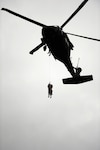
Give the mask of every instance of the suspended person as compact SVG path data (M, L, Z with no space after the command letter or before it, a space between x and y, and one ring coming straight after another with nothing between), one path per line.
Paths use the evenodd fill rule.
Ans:
M53 94L53 89L52 91L53 86L50 82L48 85L48 98L51 98Z

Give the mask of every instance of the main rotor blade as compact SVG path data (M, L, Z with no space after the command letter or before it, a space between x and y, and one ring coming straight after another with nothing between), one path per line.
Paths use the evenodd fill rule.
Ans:
M93 38L84 36L78 35L76 34L68 33L66 33L70 35L79 37L91 40L99 41L100 43L100 39Z
M43 42L40 44L28 53L32 54L36 51L40 49L44 44Z
M43 27L47 26L43 24L28 18L24 16L10 10L5 8L0 9L6 11L7 11L7 12L12 14L23 19L35 24L42 27Z
M88 1L89 0L84 0L74 12L66 21L62 24L61 29L74 17L80 10L81 8L82 10L82 8Z

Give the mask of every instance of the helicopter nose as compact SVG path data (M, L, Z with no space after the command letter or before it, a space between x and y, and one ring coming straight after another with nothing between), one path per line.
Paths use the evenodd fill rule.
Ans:
M47 27L43 27L42 30L42 35L44 38L47 37L48 33L48 28Z
M47 29L47 27L43 27L42 30L42 34L48 33L47 32L48 27Z

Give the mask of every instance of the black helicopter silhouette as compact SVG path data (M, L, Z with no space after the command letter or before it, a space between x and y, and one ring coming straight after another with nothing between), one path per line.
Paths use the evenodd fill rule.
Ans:
M71 78L63 79L63 83L66 84L76 84L85 82L93 80L93 76L92 75L80 76L80 74L82 70L80 67L73 67L70 57L70 52L73 48L73 44L70 41L67 35L68 34L76 36L93 40L98 41L100 41L100 39L98 39L82 36L74 34L68 33L66 33L62 30L67 23L77 14L88 1L89 0L84 0L79 6L72 14L60 27L58 26L49 26L36 21L28 18L10 10L5 8L2 8L2 10L6 11L16 16L26 20L39 26L42 27L42 34L41 43L35 48L31 51L30 50L30 54L32 54L36 51L39 50L43 45L45 51L47 46L49 48L49 52L53 55L55 59L57 59L63 63L65 65L72 76Z

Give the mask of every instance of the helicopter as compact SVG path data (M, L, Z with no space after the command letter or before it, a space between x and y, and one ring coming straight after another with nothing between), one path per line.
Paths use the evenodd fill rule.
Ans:
M84 0L72 14L61 26L49 26L39 22L26 17L17 13L6 8L2 8L1 10L5 11L23 19L30 22L35 24L41 27L42 27L42 34L41 43L28 53L32 54L38 50L39 50L42 46L45 52L46 50L47 46L49 50L49 54L51 54L55 57L54 58L62 62L70 73L72 77L64 79L62 79L62 80L64 84L77 84L87 82L93 80L93 76L92 75L88 75L82 76L80 74L82 70L80 67L74 67L72 64L70 56L71 50L73 50L73 46L74 47L70 40L68 36L68 34L70 35L77 36L83 38L89 39L91 40L100 41L100 39L97 39L89 37L78 35L70 33L65 33L63 30L63 29L68 22L81 10L88 1L89 0Z

